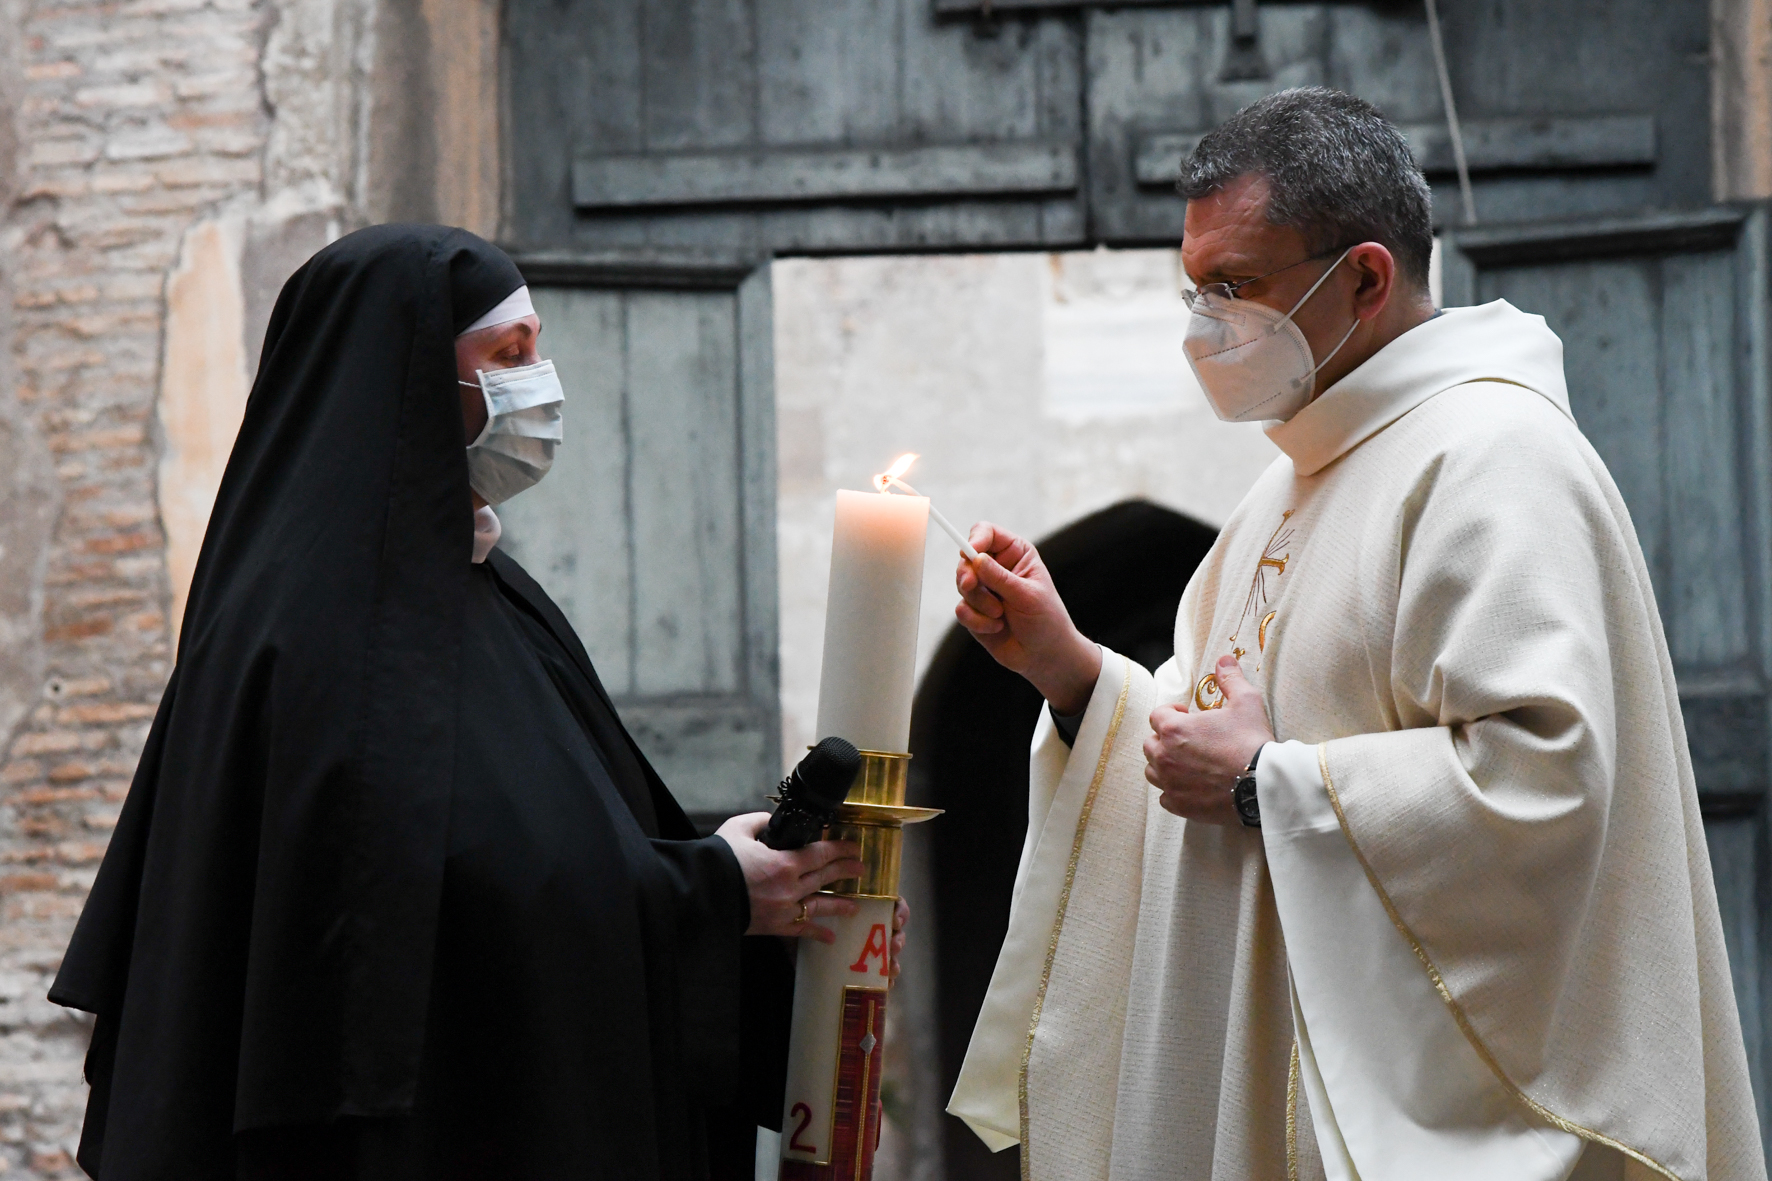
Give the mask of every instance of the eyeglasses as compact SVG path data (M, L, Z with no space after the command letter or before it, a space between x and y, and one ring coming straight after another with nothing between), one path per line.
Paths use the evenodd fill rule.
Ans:
M1215 282L1202 285L1196 289L1184 289L1181 294L1186 305L1191 310L1199 299L1209 296L1219 299L1230 300L1241 298L1237 293L1240 288L1313 261L1319 261L1343 253L1350 248L1337 247L1323 253L1305 258L1294 263L1254 277L1234 282Z

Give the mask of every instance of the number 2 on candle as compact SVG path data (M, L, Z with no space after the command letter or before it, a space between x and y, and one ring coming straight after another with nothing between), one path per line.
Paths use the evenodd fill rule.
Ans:
M812 1153L816 1155L817 1151L816 1146L802 1143L800 1137L810 1125L813 1114L808 1104L799 1101L791 1107L790 1116L798 1117L800 1121L790 1137L789 1146L791 1151Z

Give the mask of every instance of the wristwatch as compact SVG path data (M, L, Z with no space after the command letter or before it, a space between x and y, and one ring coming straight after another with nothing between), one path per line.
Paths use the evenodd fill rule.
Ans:
M1259 828L1261 824L1257 791L1256 768L1261 752L1259 747L1245 769L1235 780L1232 791L1234 807L1243 825L1250 828Z

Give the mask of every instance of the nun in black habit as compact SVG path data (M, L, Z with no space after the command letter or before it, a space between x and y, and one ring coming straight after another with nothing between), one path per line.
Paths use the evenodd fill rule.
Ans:
M782 854L757 843L763 814L738 818L702 840L622 725L573 629L537 583L499 550L489 508L544 474L559 432L559 382L539 356L523 278L505 254L464 230L382 225L326 247L288 280L271 317L261 365L208 528L188 600L177 660L107 854L50 996L96 1016L86 1070L92 1088L78 1162L100 1180L685 1179L751 1176L755 1125L778 1126L792 976L786 943L749 934L826 935L812 919L850 905L812 892L858 870L853 847L824 843Z

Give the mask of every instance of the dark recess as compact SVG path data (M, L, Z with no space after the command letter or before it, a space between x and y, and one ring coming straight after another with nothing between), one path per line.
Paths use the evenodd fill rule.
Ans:
M1035 690L999 665L957 625L944 640L922 682L913 712L911 801L948 810L930 829L939 987L938 1008L943 1107L956 1078L1007 926L1011 888L1025 832L1029 741L1042 703ZM1183 588L1217 536L1213 528L1147 502L1130 500L1086 517L1037 544L1074 619L1083 633L1153 670L1172 654L1176 611ZM949 1119L945 1131L946 1175L976 1181L1019 1178L1018 1151L990 1154L964 1123Z

